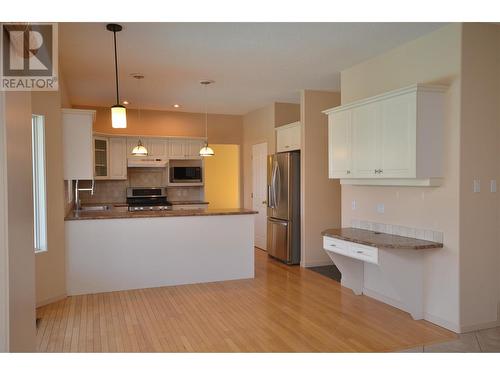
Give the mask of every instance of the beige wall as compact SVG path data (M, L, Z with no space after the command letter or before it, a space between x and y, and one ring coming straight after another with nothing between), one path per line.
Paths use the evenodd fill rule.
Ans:
M230 145L212 144L211 146L215 153L215 157L205 158L205 167L204 171L205 177L205 200L209 202L209 207L213 209L235 208L239 208L241 204L240 183L241 172L240 167L240 145Z
M0 92L0 353L9 351L9 276L8 253L8 240L7 235L8 231L7 222L8 218L7 205L7 164L6 145L5 104L5 92Z
M95 132L110 134L166 136L205 137L205 115L201 113L191 113L170 111L144 110L140 110L140 121L138 111L134 109L127 109L127 128L123 129L114 129L111 125L111 117L109 108L73 105L74 108L87 108L96 110L96 120L93 128ZM208 119L208 137L210 143L227 144L241 144L243 133L243 116L233 115L209 114Z
M9 256L9 350L15 352L30 352L35 351L35 266L33 231L32 169L31 152L31 96L29 92L7 92L5 96L5 123L6 131L7 179L8 219L7 232Z
M443 151L445 172L443 186L435 188L342 186L342 226L350 226L351 219L358 219L421 228L431 229L444 232L444 249L429 252L426 258L426 277L425 314L427 319L455 330L459 330L459 207L460 90L461 24L451 24L432 33L341 72L341 80L342 104L416 83L445 83L450 86L447 92ZM385 213L380 215L376 211L377 203L385 203ZM351 203L355 199L357 203L356 211L351 209Z
M500 181L500 160L498 156L500 148L500 25L467 23L462 26L462 96L460 159L461 165L460 176L460 318L462 327L466 330L487 326L498 319L498 305L500 298L500 253L498 205L500 200L497 193L490 193L490 180ZM481 179L481 193L473 193L472 187L474 179Z
M267 142L268 155L275 153L274 105L272 104L265 107L250 112L245 115L243 119L243 147L242 151L243 167L243 193L244 191L243 203L245 208L252 208L252 198L251 196L253 188L252 183L252 145L260 143Z
M340 93L308 90L304 90L301 94L301 110L300 108L302 130L301 168L301 266L308 267L320 265L331 264L331 260L323 249L321 232L325 229L339 227L341 218L340 209L340 185L338 180L332 180L328 178L328 118L321 111L340 105Z
M37 305L43 305L65 297L66 293L65 269L64 225L65 203L65 195L63 179L63 165L61 109L61 92L32 92L32 114L43 115L45 120L46 161L47 218L47 237L48 245L47 252L36 253L36 295Z
M243 118L243 146L242 150L243 168L243 203L245 208L252 208L252 200L251 196L253 188L252 183L252 164L251 160L252 146L256 144L266 142L267 144L268 154L275 154L275 127L290 123L295 122L300 120L300 105L291 103L273 103L265 107L254 110L246 114Z
M300 108L301 108L299 104L289 103L274 103L274 111L275 111L274 115L275 127L277 127L295 122L300 120Z

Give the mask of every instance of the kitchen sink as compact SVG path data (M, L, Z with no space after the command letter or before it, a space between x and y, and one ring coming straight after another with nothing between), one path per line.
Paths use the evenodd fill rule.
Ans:
M79 211L107 211L111 209L111 206L109 205L92 205L90 206L82 206Z

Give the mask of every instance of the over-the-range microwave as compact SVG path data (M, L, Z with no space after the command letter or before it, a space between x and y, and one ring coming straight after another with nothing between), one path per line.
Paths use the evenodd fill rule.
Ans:
M170 167L170 183L189 183L202 182L202 167L194 167Z

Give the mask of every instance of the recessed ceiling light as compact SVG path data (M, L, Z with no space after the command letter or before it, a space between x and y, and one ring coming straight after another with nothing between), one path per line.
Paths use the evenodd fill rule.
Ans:
M174 104L173 107L176 108L180 108L180 105L178 104Z
M128 105L131 103L129 101L125 100L122 102L124 105Z

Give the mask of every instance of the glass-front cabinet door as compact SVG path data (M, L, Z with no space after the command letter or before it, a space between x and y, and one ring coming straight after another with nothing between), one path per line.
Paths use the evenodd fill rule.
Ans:
M107 177L108 173L108 138L94 137L94 174L96 178L103 177Z

